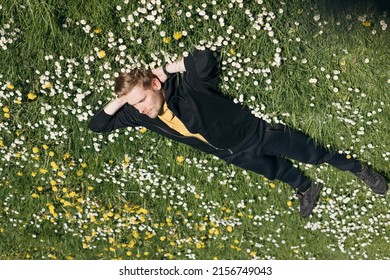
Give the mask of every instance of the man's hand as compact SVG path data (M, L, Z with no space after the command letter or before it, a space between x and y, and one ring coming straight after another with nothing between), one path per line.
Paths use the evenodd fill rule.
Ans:
M105 113L109 115L113 115L122 107L127 103L127 97L126 95L115 99L114 99L108 103L104 109Z
M172 63L167 64L165 67L168 73L172 73L172 74L180 72L184 72L186 71L184 63L184 59L182 57ZM157 76L161 83L164 83L168 78L168 76L164 73L163 68L162 66L151 70L153 74L154 74Z
M167 79L168 78L166 74L163 71L162 67L159 67L151 70L153 74L157 76L158 80L159 79L161 83L164 83Z

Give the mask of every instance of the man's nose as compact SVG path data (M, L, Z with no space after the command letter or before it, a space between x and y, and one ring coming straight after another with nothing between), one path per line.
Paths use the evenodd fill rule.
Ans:
M141 105L136 104L134 107L141 113L143 113L145 111L145 107Z

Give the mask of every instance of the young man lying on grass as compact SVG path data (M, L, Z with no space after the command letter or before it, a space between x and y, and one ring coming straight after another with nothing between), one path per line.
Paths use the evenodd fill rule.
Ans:
M285 157L302 162L315 165L327 163L341 170L351 172L361 179L376 193L385 195L388 189L386 179L369 167L352 158L348 159L343 155L330 151L316 144L303 133L282 125L273 125L253 115L247 107L237 104L222 95L219 89L219 71L217 61L212 52L207 50L197 50L192 54L175 62L153 70L134 69L129 73L121 73L115 82L115 90L117 97L91 118L89 128L96 132L108 132L118 128L142 126L174 140L187 144L204 152L212 154L222 159L226 162L263 175L272 180L277 179L288 184L297 190L297 195L300 201L300 213L302 217L309 217L316 205L319 197L322 184L307 177Z

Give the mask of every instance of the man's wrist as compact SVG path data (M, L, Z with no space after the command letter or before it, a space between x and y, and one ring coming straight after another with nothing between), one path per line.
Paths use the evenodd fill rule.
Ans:
M166 68L167 65L164 65L162 68L163 71L166 76L168 77L172 74L168 72Z

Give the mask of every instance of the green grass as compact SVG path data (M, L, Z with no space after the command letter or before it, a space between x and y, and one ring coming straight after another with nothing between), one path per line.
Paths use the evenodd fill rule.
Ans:
M137 129L121 130L108 135L97 135L86 129L89 117L112 98L112 84L114 73L137 64L160 65L202 45L214 48L220 54L222 83L225 94L252 107L260 117L286 123L307 133L320 143L372 164L386 175L390 177L388 127L390 109L389 29L381 28L390 19L372 3L362 3L339 6L328 1L266 1L262 4L243 0L243 8L235 1L222 1L202 7L202 1L167 1L160 6L154 1L83 1L2 1L0 12L0 31L7 40L6 49L0 48L0 203L0 259L314 259L389 259L389 199L374 195L354 176L325 165L317 166L300 165L304 172L326 182L319 204L311 219L300 219L298 209L299 203L290 187L277 181L271 183L261 176L226 164L215 158L147 131ZM257 20L264 10L262 30L257 30L247 11ZM179 41L173 38L173 32L187 32ZM283 59L281 64L276 66L273 59L278 52ZM273 36L263 29L267 20L273 32ZM103 59L96 55L100 50L107 52ZM202 9L209 16L207 20L199 14ZM184 157L184 162L177 163L178 156ZM169 43L164 43L163 37L171 38ZM31 92L37 97L28 99ZM143 2L150 3L150 10ZM363 26L364 19L370 26ZM147 15L155 15L152 21Z

